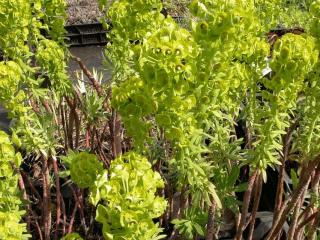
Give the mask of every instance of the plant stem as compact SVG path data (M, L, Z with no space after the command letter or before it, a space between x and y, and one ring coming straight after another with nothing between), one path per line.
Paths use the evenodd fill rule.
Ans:
M249 206L252 193L253 186L257 175L258 173L258 171L257 168L249 179L248 184L248 188L245 193L244 198L242 209L242 213L241 213L239 226L238 226L235 238L235 240L241 240L242 238L243 231L245 230L244 228L246 220L248 213Z
M43 154L42 158L43 162L42 170L43 186L43 217L44 235L44 239L46 240L50 240L51 220L51 202L50 183L50 176L48 164L48 159Z
M293 131L296 127L298 123L298 120L291 125L286 134L283 140L284 143L282 153L283 154L279 172L277 187L276 197L275 204L274 213L276 217L282 205L283 195L283 186L285 171L285 165L288 158L290 144L292 137Z
M319 163L313 179L312 181L311 188L312 191L315 195L315 199L319 198L320 191L319 186L320 188L320 163ZM310 223L310 227L307 238L311 240L314 239L315 239L316 230L320 223L320 213L318 208L318 214ZM313 201L311 205L314 211L317 211ZM311 208L310 209L311 211Z
M99 97L102 97L104 94L100 83L95 79L93 75L83 62L79 57L72 56L72 59L76 61L79 65L81 69L82 69L84 74L86 75L96 91L98 93Z
M320 212L318 211L316 215L312 220L312 221L309 232L308 233L307 239L310 240L314 240L316 236L317 227L319 226L320 222Z
M59 227L60 223L61 209L61 197L62 199L60 188L60 184L59 171L56 157L53 156L51 159L52 159L52 161L54 173L56 185L56 205L57 203L56 210L56 229L54 237L55 239L56 240L58 239Z
M31 223L30 216L29 214L31 209L28 196L26 190L23 178L22 179L22 175L20 175L19 178L18 183L19 187L22 192L22 198L27 202L26 207L28 211L28 215L26 217L27 221L27 225L29 232L31 229Z
M262 189L263 180L261 174L259 174L256 179L256 183L254 199L253 209L252 209L250 225L249 231L248 240L252 240L253 236L254 228L255 224L256 216L258 209L261 195Z
M287 217L291 210L296 204L305 190L306 190L310 181L310 176L314 169L320 159L320 155L314 160L310 162L309 162L308 166L303 168L302 173L298 186L293 193L291 198L292 199L288 200L287 204L283 204L282 208L280 210L279 214L276 218L272 227L266 239L267 240L274 240L278 235L281 230L284 223Z
M122 150L121 143L122 142L121 135L121 124L120 117L116 112L114 109L112 112L112 115L109 123L110 125L111 140L112 142L111 144L113 153L113 157L115 158L120 155L122 154Z
M315 219L316 219L316 218L320 212L320 210L317 211L312 214L301 223L298 225L297 229L300 229L307 225L307 224L311 222Z
M305 191L304 192L301 196L296 205L293 216L291 222L290 227L288 233L287 240L293 240L295 235L296 231L298 232L297 226L298 224L298 218L300 213L300 209L304 199Z
M206 240L213 240L214 238L215 228L214 230L215 214L216 204L213 199L210 208L209 206L208 218L207 227Z

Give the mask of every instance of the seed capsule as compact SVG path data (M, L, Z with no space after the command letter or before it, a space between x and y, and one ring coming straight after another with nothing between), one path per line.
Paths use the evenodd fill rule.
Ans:
M178 73L179 72L182 70L182 66L181 65L177 65L175 69Z
M160 54L162 52L161 48L156 48L155 52L156 54Z
M172 53L173 52L169 49L168 48L165 52L166 55L171 55Z
M180 56L181 54L181 50L180 49L176 49L175 51L175 55Z
M200 22L200 27L202 31L207 31L208 29L208 24L206 22L202 22L201 24Z

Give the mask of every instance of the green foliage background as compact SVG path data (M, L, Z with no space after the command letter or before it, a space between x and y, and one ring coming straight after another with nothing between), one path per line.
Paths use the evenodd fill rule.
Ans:
M164 212L172 210L163 196L158 196L161 189L179 192L182 208L176 219L170 218L177 231L187 239L206 235L205 225L210 219L208 212L214 204L217 209L215 214L220 220L224 209L230 209L237 214L241 204L235 200L235 193L246 190L247 185L238 183L241 167L248 167L250 176L257 175L267 182L267 167L276 168L281 164L284 137L289 129L298 121L298 127L294 127L291 154L302 167L319 160L320 133L319 106L320 100L319 77L320 1L297 1L194 0L184 4L190 4L186 13L189 18L182 27L168 15L167 19L161 12L164 4L159 0L129 0L113 1L103 20L106 26L110 19L113 25L109 35L111 42L106 49L106 55L113 65L111 108L119 113L125 129L125 134L133 141L130 151L112 160L107 170L100 160L101 155L81 149L72 152L62 146L67 140L59 134L60 129L56 111L64 101L68 102L69 97L79 96L66 74L67 49L63 42L65 11L65 1L20 0L12 1L0 0L0 45L4 57L0 64L0 103L9 111L9 115L14 121L11 131L11 138L0 131L0 177L5 180L0 182L0 239L27 239L25 224L20 223L23 212L17 184L21 156L15 150L34 155L45 160L57 158L57 149L63 149L61 158L69 169L64 173L80 188L89 188L89 202L96 207L96 220L102 224L102 234L107 239L164 239L161 226L152 221L160 218ZM95 126L99 119L108 115L102 112L105 102L99 94L89 92L85 99L84 110L87 127ZM297 26L305 28L301 35L289 33L278 39L271 49L265 34L271 30L280 27L292 28ZM243 121L247 131L244 139L236 137L235 127L239 121ZM270 67L274 74L269 78L262 76L261 71L268 66L265 57L270 57ZM65 239L81 239L78 234L70 234ZM101 9L110 5L106 0L100 0ZM43 37L41 31L46 31L50 38ZM317 193L310 192L317 198Z

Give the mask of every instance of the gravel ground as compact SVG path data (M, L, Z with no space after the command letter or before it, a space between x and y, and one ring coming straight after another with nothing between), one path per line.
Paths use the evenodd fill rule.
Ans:
M82 24L86 24L99 22L99 18L103 17L103 13L99 10L98 1L96 0L67 0L67 15L68 13L67 25Z
M99 20L103 15L99 8L98 0L67 0L67 12L68 16L67 23L68 25L79 24L84 24L95 23L99 22ZM190 0L166 0L164 5L167 9L169 14L172 16L187 16L187 11L186 6L189 4ZM109 0L109 4L113 0Z

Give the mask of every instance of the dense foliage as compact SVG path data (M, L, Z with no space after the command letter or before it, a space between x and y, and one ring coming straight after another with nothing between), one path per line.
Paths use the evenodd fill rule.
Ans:
M158 159L170 168L164 177L170 178L169 188L177 188L186 199L191 202L189 207L204 211L214 204L219 208L231 208L237 211L232 197L237 187L233 181L227 187L223 180L238 167L239 161L250 166L252 185L258 185L258 181L267 181L267 168L281 164L279 154L283 147L282 138L296 119L306 115L302 112L308 108L299 96L308 96L309 73L313 72L318 60L318 52L315 39L309 35L287 34L276 42L270 54L270 46L265 39L266 31L275 23L284 19L284 15L273 13L275 6L283 4L278 1L268 3L248 1L192 1L189 9L195 21L191 21L190 31L179 26L170 18L159 17L159 1L150 1L142 6L141 1L116 1L111 7L108 16L114 24L110 36L114 41L109 49L114 65L129 70L117 71L113 93L112 104L121 114L127 133L135 140L135 150L149 155L151 146L167 143L171 152L165 154L166 159ZM294 138L309 145L297 144L300 155L296 161L300 162L306 159L314 159L318 153L307 152L313 142L304 138L317 132L316 130L300 124ZM235 134L234 127L239 119L245 122L248 139L239 139ZM274 73L271 79L261 76L261 71L268 66L265 58L271 54L270 66ZM237 237L242 234L246 215L249 205L244 204ZM145 21L140 23L136 20L151 19L152 24L145 27ZM271 9L268 15L263 15L262 9ZM189 231L184 237L193 239L193 234ZM251 194L252 186L248 185L247 196ZM208 204L206 208L201 207L202 199ZM203 229L194 232L203 236ZM128 44L124 49L123 42ZM241 149L243 142L246 147ZM173 182L171 176L176 176ZM291 7L284 5L284 9ZM117 79L128 79L123 81Z
M320 1L295 1L197 0L187 1L188 20L181 26L169 15L163 14L163 0L130 0L112 1L100 0L100 7L105 10L104 20L110 41L106 48L106 58L113 68L113 78L106 84L95 71L91 72L80 59L68 53L64 41L65 1L19 0L13 2L0 0L0 47L3 53L0 69L0 104L7 109L12 120L10 136L0 131L0 214L0 239L27 239L26 230L36 239L101 239L127 240L174 239L216 239L224 233L223 228L227 214L232 215L234 239L252 239L263 185L270 181L269 171L276 171L278 176L274 203L271 227L265 233L268 240L284 235L288 239L316 239L319 235L320 127L319 108ZM72 83L65 70L68 57L79 63L82 73L77 75L79 86ZM27 229L20 221L23 216L22 201L25 205ZM293 189L285 189L288 168ZM283 227L287 221L290 225L287 231Z
M21 216L25 213L21 208L22 202L20 198L20 193L17 186L17 183L19 176L15 169L20 166L22 158L20 154L15 152L13 145L8 136L4 132L0 131L0 176L1 180L0 185L0 239L6 239L10 240L21 239L28 239L29 235L26 234L26 224L21 222Z
M96 205L101 199L106 205L100 204L97 207L97 215L96 219L103 224L103 234L106 239L131 239L152 240L161 239L157 236L161 231L153 221L153 219L161 216L166 208L166 201L161 197L155 196L157 189L162 188L164 184L159 174L151 170L151 165L148 160L134 153L128 153L112 161L109 171L109 179L107 171L98 176L91 193L90 200Z

